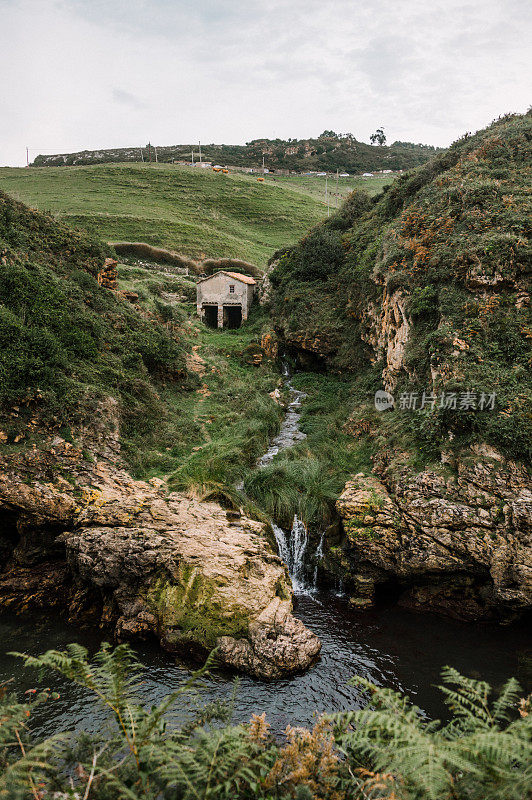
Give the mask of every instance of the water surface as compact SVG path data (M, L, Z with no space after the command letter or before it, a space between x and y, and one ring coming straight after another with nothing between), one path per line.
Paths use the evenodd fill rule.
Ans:
M468 676L483 678L496 687L513 674L530 691L532 680L532 650L524 629L461 624L432 616L412 613L397 607L363 612L351 611L343 599L329 593L299 596L296 614L320 637L323 646L321 658L307 673L266 683L248 676L241 676L234 707L234 721L248 721L251 714L265 712L275 731L279 732L288 725L310 725L316 712L328 712L360 707L363 701L359 691L346 684L352 675L360 674L379 684L405 691L431 717L443 715L444 709L436 687L442 666L450 664ZM38 734L45 735L68 729L95 729L101 724L102 714L91 702L86 691L54 676L48 676L40 683L35 672L23 670L7 652L13 649L38 654L52 647L61 648L68 642L77 641L94 651L105 636L66 623L55 617L44 616L37 618L0 618L0 682L11 678L11 686L19 692L34 686L50 686L61 693L61 698L36 710L33 726ZM134 645L145 668L139 692L143 700L150 704L159 702L167 693L175 690L189 673L189 668L178 663L154 643ZM196 703L230 698L233 690L234 674L215 670ZM191 701L182 699L178 708L183 714L190 712Z

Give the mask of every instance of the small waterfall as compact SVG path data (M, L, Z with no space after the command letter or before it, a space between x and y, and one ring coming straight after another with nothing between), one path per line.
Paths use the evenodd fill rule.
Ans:
M308 544L308 533L306 527L298 518L295 514L290 539L290 546L291 563L289 567L292 579L293 587L295 591L303 591L307 588L305 584L305 556Z
M287 566L289 566L290 558L290 548L287 535L284 530L272 522L271 524L276 540L279 556Z
M318 576L318 568L324 554L323 548L324 546L324 538L325 534L323 531L320 536L319 542L314 556L315 560L315 564L313 582L313 587L316 591L317 588Z
M308 533L305 525L295 514L290 535L288 536L286 532L274 523L272 523L272 527L277 543L279 555L287 566L292 582L293 589L297 593L303 593L309 590L305 576L305 557L308 545Z

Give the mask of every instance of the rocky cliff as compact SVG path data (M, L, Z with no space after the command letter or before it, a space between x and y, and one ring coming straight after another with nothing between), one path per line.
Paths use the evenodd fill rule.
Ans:
M364 473L348 480L337 505L342 531L329 539L328 570L347 579L358 607L371 604L376 587L393 586L406 605L436 609L466 618L512 617L531 607L531 483L528 468L532 451L532 397L529 378L532 331L531 303L530 184L532 157L532 114L504 117L485 130L456 142L444 155L400 179L373 201L355 194L338 213L310 232L297 246L277 253L269 271L270 299L278 347L292 355L303 369L320 369L343 378L353 396L341 430L350 437L348 446L371 455ZM373 402L377 390L387 392L380 407Z
M349 481L336 504L345 534L340 546L329 548L329 568L343 576L355 606L366 607L372 604L381 589L393 589L400 603L411 608L433 610L461 619L514 619L530 608L532 596L532 492L528 474L522 466L506 461L493 450L480 461L465 452L452 469L416 472L407 466L390 470L381 459L374 475L359 474Z

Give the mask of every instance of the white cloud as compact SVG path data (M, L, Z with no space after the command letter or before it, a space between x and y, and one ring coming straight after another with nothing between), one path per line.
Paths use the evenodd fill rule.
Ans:
M23 164L26 144L40 152L63 152L101 147L143 144L148 140L161 144L198 141L240 143L259 136L301 137L319 134L325 128L351 132L364 141L378 125L384 125L390 138L446 145L462 133L485 125L500 113L528 108L528 4L519 0L401 0L394 4L378 0L370 4L351 0L272 0L268 2L232 0L61 0L0 0L0 72L1 76L0 163Z

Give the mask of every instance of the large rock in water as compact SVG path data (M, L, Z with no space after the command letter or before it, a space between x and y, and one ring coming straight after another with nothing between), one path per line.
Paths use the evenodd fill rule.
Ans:
M98 606L100 619L112 625L119 640L155 635L167 651L202 657L217 645L221 662L259 677L272 678L307 668L320 652L320 641L292 613L292 592L286 568L269 543L265 525L238 514L229 514L215 502L201 502L176 493L167 493L162 481L138 482L117 465L112 443L106 442L106 455L91 464L81 450L56 437L48 446L0 462L0 522L5 521L0 552L4 554L4 571L0 575L0 605L14 609L57 606L60 597L74 619L82 608ZM65 559L70 568L65 574ZM69 481L62 477L68 471Z
M532 486L526 468L503 459L495 450L464 453L451 470L417 472L406 466L402 469L377 468L378 476L359 474L347 483L337 505L344 533L340 554L329 560L330 567L338 569L355 591L354 605L367 605L372 593L367 587L368 582L374 588L393 580L403 605L414 608L438 611L462 619L510 619L519 616L532 607ZM357 590L363 582L364 590L357 599Z

